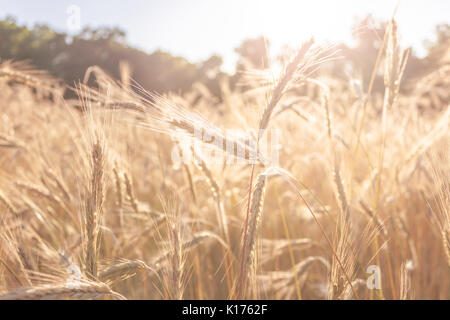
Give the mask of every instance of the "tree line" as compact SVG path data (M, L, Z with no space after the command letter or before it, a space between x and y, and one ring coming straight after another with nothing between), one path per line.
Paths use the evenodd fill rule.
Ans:
M147 90L162 92L172 91L181 92L188 90L196 82L201 82L208 87L213 94L220 95L220 81L224 78L228 78L231 86L235 85L240 75L240 71L249 66L253 68L262 68L269 63L269 42L263 37L246 40L235 50L239 57L236 68L236 73L231 75L221 71L222 57L215 55L198 63L193 63L184 58L160 50L150 53L135 48L127 44L125 32L117 27L84 28L79 34L72 36L54 30L48 26L39 24L30 28L18 25L14 18L9 17L0 21L0 61L11 60L27 60L38 69L48 70L52 75L63 80L67 84L71 85L82 79L88 67L97 65L115 78L120 79L120 67L125 61L130 68L133 79ZM350 70L360 73L364 86L368 82L384 32L386 22L375 21L371 15L355 21L353 37L355 45L340 44L336 46L343 58L332 62L331 71L334 75L345 79ZM450 43L450 27L446 24L436 26L436 40L427 42L428 54L426 58L419 58L412 52L404 74L408 77L420 76L440 63L445 56ZM375 83L375 90L383 90L381 75ZM278 59L284 58L282 52Z

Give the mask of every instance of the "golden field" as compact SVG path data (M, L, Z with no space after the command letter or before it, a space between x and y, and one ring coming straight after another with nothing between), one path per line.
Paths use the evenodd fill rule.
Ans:
M371 92L373 83L363 90L357 82L335 79L320 68L333 58L333 52L310 41L305 42L280 71L249 72L242 90L232 90L224 80L220 88L223 99L218 100L200 83L184 94L169 93L162 96L145 92L132 82L132 74L122 67L121 81L115 81L96 66L87 70L85 79L95 79L95 87L81 81L75 88L78 98L62 98L66 89L58 81L21 63L4 62L0 67L0 288L2 299L409 299L450 299L450 110L448 104L450 65L446 60L422 78L411 81L402 75L409 53L398 46L395 24L391 21L376 61L370 67L384 75L384 94ZM277 134L278 163L263 160L258 148L263 137ZM178 145L184 147L182 156L192 151L188 146L194 142L217 155L214 162L205 154L195 154L195 160L179 163L173 158ZM245 152L239 161L227 161L226 143L243 146ZM210 137L224 137L220 144L198 138L196 128ZM399 87L408 82L408 91Z

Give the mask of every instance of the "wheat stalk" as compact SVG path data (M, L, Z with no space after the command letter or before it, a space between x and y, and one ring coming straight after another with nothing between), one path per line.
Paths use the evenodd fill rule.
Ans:
M4 193L0 190L0 203L1 203L6 207L9 212L14 213L16 212L16 210L12 203L8 200Z
M135 213L137 213L139 212L139 208L138 203L135 197L133 190L132 182L131 179L127 173L125 171L124 176L124 178L126 189L127 196Z
M122 208L123 201L122 194L122 186L120 177L118 172L116 168L113 168L113 172L115 180L115 186L117 202L117 206L120 208Z

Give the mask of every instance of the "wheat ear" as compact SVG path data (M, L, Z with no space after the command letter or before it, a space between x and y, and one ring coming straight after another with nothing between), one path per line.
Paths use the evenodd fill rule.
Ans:
M244 244L242 254L243 267L239 279L239 294L244 289L240 286L246 286L249 271L256 262L256 244L257 234L261 218L265 192L266 182L267 178L265 174L261 174L257 177L257 181L252 195L252 199L250 209L250 218L247 231L244 235Z
M147 270L152 272L156 272L142 261L138 260L129 261L123 262L110 266L103 270L99 274L99 280L106 282L112 282L118 280L123 280L128 278L134 276L137 272Z
M64 284L50 285L23 288L13 292L0 296L0 300L53 300L70 298L79 299L97 299L109 295L115 298L123 300L125 299L123 296L111 290L106 284L100 283L78 283L71 285Z
M97 276L97 241L99 230L99 220L102 212L103 198L103 167L104 163L103 156L103 149L98 141L92 145L91 158L91 186L89 195L86 202L86 217L85 224L86 246L86 270L89 277L95 279Z
M286 67L284 72L273 91L271 98L264 111L260 120L259 127L260 130L259 139L268 126L271 116L276 106L282 97L284 93L286 88L296 72L300 64L311 47L314 41L311 39L302 45L302 46L296 55L292 60Z

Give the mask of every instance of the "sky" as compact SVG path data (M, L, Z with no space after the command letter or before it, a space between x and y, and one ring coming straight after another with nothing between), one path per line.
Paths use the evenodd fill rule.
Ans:
M270 0L127 0L42 0L38 1L24 0L0 0L0 19L9 16L15 17L19 23L31 26L36 23L45 23L57 30L72 34L77 32L79 26L118 26L127 33L127 40L131 45L149 52L159 49L178 55L184 56L192 62L198 62L207 58L214 53L223 56L225 70L232 71L237 58L234 50L244 39L265 35L270 41L274 52L284 44L296 47L312 34L317 41L346 42L351 44L351 29L356 15L361 17L370 12L378 19L389 20L398 1L390 0ZM396 16L401 36L401 43L405 46L412 46L418 55L424 55L425 51L423 41L432 38L435 26L439 23L450 23L450 0L401 0Z

